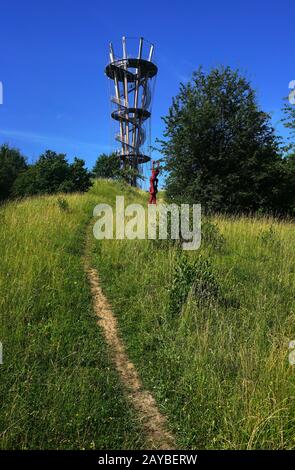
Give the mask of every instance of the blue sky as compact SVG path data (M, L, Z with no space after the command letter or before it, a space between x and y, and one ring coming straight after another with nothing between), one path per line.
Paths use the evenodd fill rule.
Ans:
M75 155L85 159L88 167L92 167L97 156L102 152L109 152L114 146L111 126L108 83L103 71L108 58L108 40L118 40L122 36L142 36L155 43L155 57L159 69L153 106L152 125L152 138L162 137L163 125L160 117L167 113L173 96L177 93L180 81L186 81L190 78L192 71L202 64L206 70L221 63L240 68L248 76L257 92L261 107L272 114L274 125L282 132L279 122L283 96L289 95L288 83L295 78L294 55L294 2L285 0L277 1L168 1L152 0L143 2L128 0L125 7L123 1L65 0L25 1L1 0L0 13L1 22L0 35L0 80L3 84L5 102L0 107L0 143L6 142L21 149L29 161L33 161L47 148L66 153L71 161Z

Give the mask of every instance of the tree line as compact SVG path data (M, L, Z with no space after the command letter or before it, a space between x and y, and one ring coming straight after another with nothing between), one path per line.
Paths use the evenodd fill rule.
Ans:
M191 80L185 84L180 84L179 94L173 99L168 114L163 118L165 125L163 139L158 140L159 150L163 154L166 179L165 186L168 198L177 203L201 203L205 212L238 213L272 213L278 215L295 216L295 146L292 140L295 129L295 106L286 102L283 108L283 124L290 132L290 139L286 143L275 131L271 122L271 116L262 110L258 103L256 93L247 78L237 70L221 66L206 72L201 68L194 72ZM47 150L34 165L28 165L25 159L18 150L2 145L0 149L0 201L10 197L22 197L34 194L61 192L86 191L91 185L91 177L98 177L130 180L134 176L131 170L122 169L116 153L100 155L91 172L86 169L83 160L75 158L73 163L68 164L65 154L60 154Z
M29 165L26 159L18 149L12 148L5 144L0 147L0 201L10 198L23 197L40 194L51 194L59 192L66 192L87 191L91 185L91 173L86 169L84 160L75 157L73 163L69 163L66 158L66 155L49 150L42 154L34 164Z
M86 170L84 160L75 157L73 163L69 163L65 154L59 153L49 150L45 151L34 164L29 165L26 159L17 148L13 148L4 143L0 148L0 202L7 199L24 197L41 194L51 194L63 192L67 193L74 192L85 192L91 187L93 178L107 178L118 179L126 181L131 181L134 175L140 177L136 171L132 169L125 169L121 168L120 161L117 155L113 153L109 155L101 154L96 161L92 171Z

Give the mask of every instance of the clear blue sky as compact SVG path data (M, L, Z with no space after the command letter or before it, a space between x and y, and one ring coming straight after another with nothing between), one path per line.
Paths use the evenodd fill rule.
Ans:
M125 6L123 1L65 0L25 1L1 0L0 13L1 22L0 35L0 77L4 90L4 104L0 106L0 143L6 142L21 149L32 162L47 148L66 153L70 160L76 155L85 159L88 167L92 166L99 153L111 150L113 145L109 112L109 98L108 83L103 71L108 57L108 42L125 36L142 36L155 43L156 59L159 69L153 106L152 129L153 138L162 136L163 127L161 116L166 114L172 98L177 93L180 81L186 81L190 78L192 71L202 64L207 71L212 66L223 64L239 68L247 74L256 90L262 107L273 115L273 122L277 127L283 97L289 93L288 83L295 78L294 42L294 19L295 7L293 1L253 1L161 1L126 1Z

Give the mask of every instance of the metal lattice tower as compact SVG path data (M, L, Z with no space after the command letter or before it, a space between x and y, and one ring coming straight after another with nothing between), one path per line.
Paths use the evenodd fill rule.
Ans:
M130 56L127 53L127 42L125 36L122 39L122 57L116 57L114 51L113 44L110 43L109 55L110 61L105 70L106 75L114 82L114 88L115 94L111 96L112 110L111 117L119 123L119 132L115 137L121 148L117 152L121 160L123 168L132 168L139 171L142 169L142 165L150 160L150 135L147 135L147 122L151 115L152 87L152 82L158 71L157 67L152 61L154 50L154 45L149 43L142 38L137 39L138 52ZM136 175L131 180L132 185L136 186ZM145 151L144 146L147 142L149 151Z

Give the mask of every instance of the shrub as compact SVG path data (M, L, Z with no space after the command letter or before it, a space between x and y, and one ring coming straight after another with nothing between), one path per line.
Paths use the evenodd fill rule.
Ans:
M268 229L261 231L258 237L260 241L261 241L266 244L272 245L276 243L277 241L277 235L275 230L273 226L270 226Z
M258 234L258 239L262 242L263 246L272 250L276 250L280 248L281 244L276 231L274 227L270 226L268 229L261 231L259 235Z
M66 199L62 198L63 197L58 197L57 202L57 204L60 210L66 212L70 211L69 210L69 205Z
M217 251L221 251L224 247L226 242L225 238L221 233L217 225L212 222L208 221L210 220L205 220L202 224L202 243L210 247Z
M210 260L201 256L190 262L185 254L181 253L178 261L175 266L170 292L169 307L169 313L174 316L180 313L183 306L187 299L190 292L191 292L195 300L199 303L217 300L220 296L220 285L213 272Z

